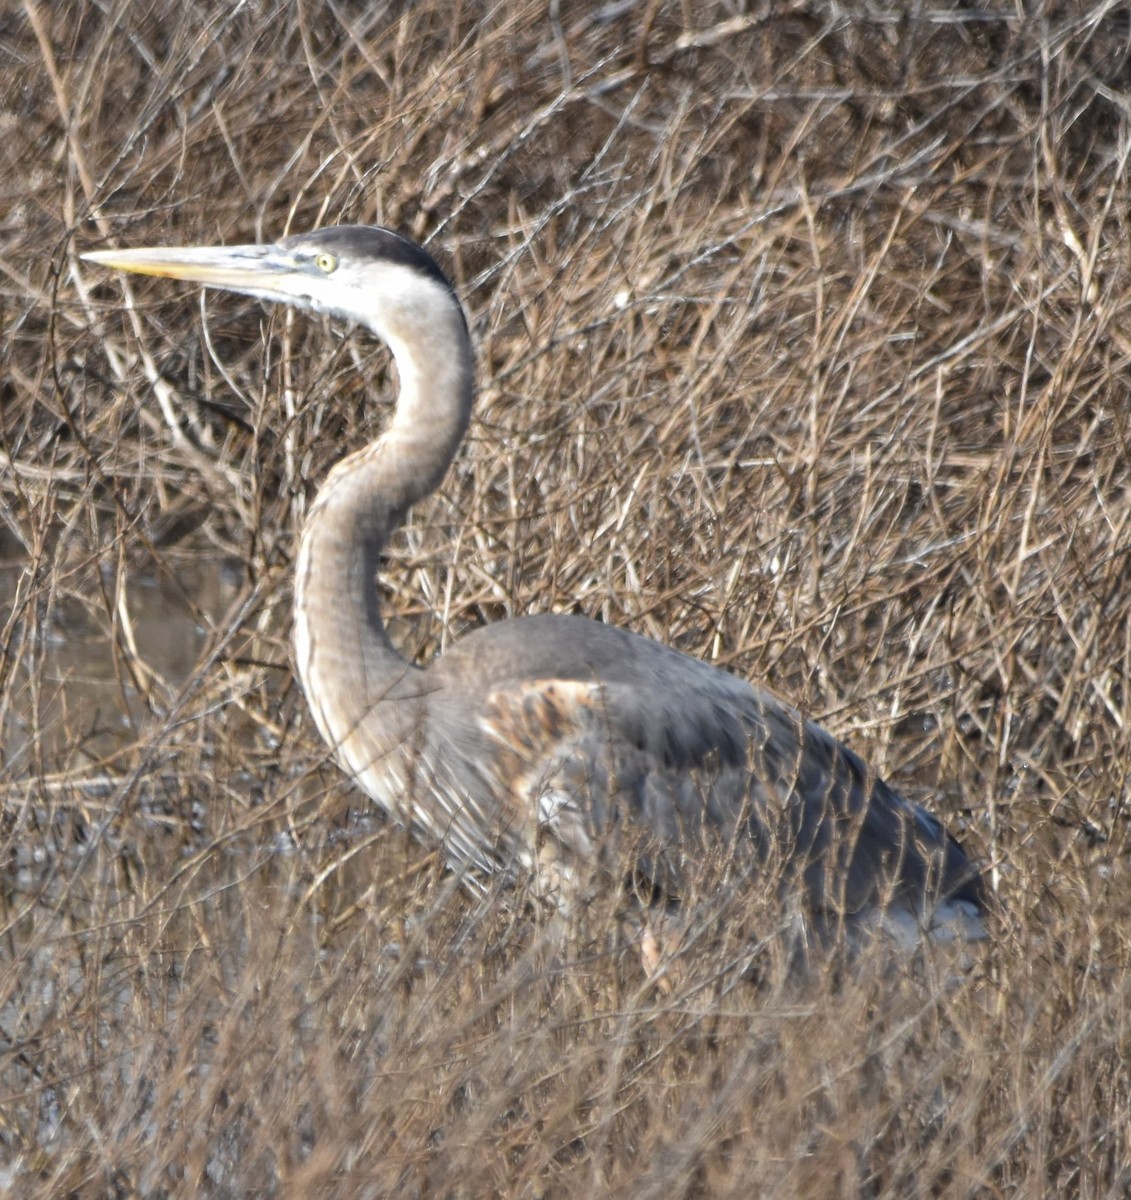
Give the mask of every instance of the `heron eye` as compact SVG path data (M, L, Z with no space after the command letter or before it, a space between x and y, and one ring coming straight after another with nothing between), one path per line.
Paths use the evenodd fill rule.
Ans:
M332 274L337 267L338 263L337 258L332 254L327 252L323 252L316 255L314 260L317 267L325 274Z

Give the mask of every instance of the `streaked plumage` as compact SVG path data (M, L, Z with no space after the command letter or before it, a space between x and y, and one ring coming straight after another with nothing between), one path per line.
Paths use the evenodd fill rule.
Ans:
M318 728L348 772L385 811L443 848L451 864L469 877L523 868L535 871L545 891L563 904L590 882L632 870L665 896L678 897L690 874L709 858L725 863L727 879L756 887L759 871L781 866L815 919L963 937L981 936L984 893L980 875L934 817L904 800L848 749L772 694L644 637L575 616L537 616L482 627L423 668L404 662L386 637L375 580L383 547L411 505L438 486L466 431L473 401L472 350L462 307L436 263L419 246L380 227L342 226L288 238L273 246L108 251L86 257L123 269L187 279L359 320L391 347L402 386L393 422L375 443L345 458L329 473L304 527L296 568L295 651L298 670Z

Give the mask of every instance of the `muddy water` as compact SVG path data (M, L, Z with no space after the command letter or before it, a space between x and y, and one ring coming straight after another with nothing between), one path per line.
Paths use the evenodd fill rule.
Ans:
M207 641L209 623L220 618L234 599L242 579L240 563L203 555L181 557L164 571L132 574L115 614L116 583L111 573L92 567L85 575L60 573L61 582L52 587L36 583L26 562L0 562L0 629L15 617L7 643L0 648L6 678L0 722L0 764L9 781L45 771L71 770L101 760L135 737L138 723L145 718L145 704L114 645L127 624L138 654L160 687L173 692L189 677Z

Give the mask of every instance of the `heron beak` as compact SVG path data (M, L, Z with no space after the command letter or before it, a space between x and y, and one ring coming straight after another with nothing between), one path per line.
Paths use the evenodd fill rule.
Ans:
M244 245L228 247L154 247L90 251L80 255L84 260L115 269L147 275L191 281L208 286L260 294L269 286L274 276L293 271L294 266L277 246L270 245Z

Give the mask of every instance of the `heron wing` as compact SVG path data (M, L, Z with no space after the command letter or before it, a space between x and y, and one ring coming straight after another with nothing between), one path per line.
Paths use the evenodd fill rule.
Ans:
M827 911L856 912L872 903L957 891L965 881L966 858L933 818L901 797L869 771L858 756L774 696L748 687L642 695L625 684L567 679L539 679L513 682L489 692L480 722L487 739L491 791L509 796L519 855L542 869L573 877L579 865L606 868L625 859L655 887L678 893L691 874L733 878L773 862L784 880L800 881L812 906Z

